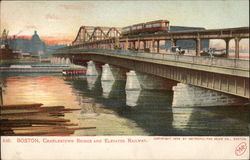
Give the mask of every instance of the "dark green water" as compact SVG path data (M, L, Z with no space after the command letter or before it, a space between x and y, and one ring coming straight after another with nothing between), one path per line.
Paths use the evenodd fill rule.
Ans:
M42 103L49 106L56 105L62 105L68 108L81 108L81 110L66 114L65 118L70 119L73 123L78 123L80 127L91 126L97 127L96 129L88 130L77 130L74 135L136 135L169 136L249 136L250 110L250 106L237 106L225 107L221 106L209 107L172 107L173 91L147 90L143 90L139 93L131 92L125 92L125 81L117 81L113 84L106 83L102 84L99 77L79 77L77 78L63 77L59 74L5 74L1 73L1 81L4 82L4 91L3 96L4 104L29 103ZM126 94L131 94L130 99L126 98ZM125 104L132 104L135 106L129 106Z

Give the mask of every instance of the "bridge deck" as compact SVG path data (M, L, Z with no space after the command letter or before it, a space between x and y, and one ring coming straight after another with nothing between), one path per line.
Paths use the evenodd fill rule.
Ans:
M132 52L128 51L110 50L95 49L89 50L83 49L79 49L77 50L70 50L58 51L57 54L94 54L99 55L110 56L124 59L128 59L133 60L159 64L163 65L167 65L177 67L189 68L190 69L203 71L230 75L244 77L249 78L249 60L238 59L218 58L203 57L191 56L187 56L172 54L164 54L148 53Z

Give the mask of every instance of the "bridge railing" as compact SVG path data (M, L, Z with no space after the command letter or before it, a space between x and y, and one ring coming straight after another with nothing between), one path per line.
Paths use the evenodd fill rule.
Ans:
M249 60L239 59L220 58L212 57L194 56L190 56L171 54L149 53L138 52L130 51L114 50L94 49L79 49L77 50L71 50L70 52L80 53L89 52L93 52L110 54L115 55L122 55L132 57L140 57L150 59L160 60L171 61L188 63L193 64L198 64L203 65L220 67L233 68L238 68L245 69L249 70Z
M154 59L167 60L181 62L196 64L206 65L213 66L219 66L223 67L236 68L249 69L249 60L237 59L215 58L217 57L210 58L212 57L203 57L191 56L187 56L172 54L161 54L143 53L138 53L137 55L141 57L150 58Z

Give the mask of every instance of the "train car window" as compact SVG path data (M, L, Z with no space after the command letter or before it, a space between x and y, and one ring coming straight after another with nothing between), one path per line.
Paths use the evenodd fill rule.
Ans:
M133 25L132 30L136 30L136 26L134 26Z
M123 28L123 31L130 31L130 28Z
M159 23L155 23L154 25L153 23L153 27L160 27L162 25Z
M142 25L138 26L137 25L137 29L142 29Z
M151 28L153 26L151 24L147 24L146 23L145 28Z

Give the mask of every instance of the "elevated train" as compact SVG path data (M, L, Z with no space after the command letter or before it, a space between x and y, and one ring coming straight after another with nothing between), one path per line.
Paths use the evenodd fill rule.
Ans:
M169 30L169 21L167 20L158 20L156 21L152 21L144 23L137 24L130 26L129 26L122 28L122 30L121 34L124 36L130 35L134 35L146 33L164 32L170 31Z

